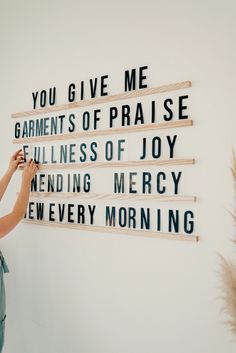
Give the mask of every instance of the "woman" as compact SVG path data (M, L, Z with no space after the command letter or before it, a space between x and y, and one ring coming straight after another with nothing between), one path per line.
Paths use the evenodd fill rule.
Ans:
M24 217L28 203L30 192L31 181L35 175L39 167L32 159L26 163L23 171L20 192L14 206L10 213L0 218L0 237L3 237L9 233L20 221ZM2 348L4 343L5 321L6 316L5 311L5 291L3 274L9 271L5 261L0 250L0 352L2 352ZM21 148L11 156L8 168L4 175L0 181L0 200L1 200L10 181L15 171L17 170L18 166L24 163L24 157Z

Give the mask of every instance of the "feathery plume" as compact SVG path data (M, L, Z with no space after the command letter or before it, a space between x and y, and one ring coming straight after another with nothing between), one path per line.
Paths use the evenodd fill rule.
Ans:
M227 260L220 254L221 264L221 276L224 288L224 293L223 297L224 303L224 308L229 318L226 322L229 326L232 332L236 335L236 267L231 261ZM232 166L231 170L233 178L234 188L235 200L236 198L236 158L233 150L233 157ZM236 226L236 203L235 205L233 213L231 213ZM234 238L232 242L236 243L236 238Z

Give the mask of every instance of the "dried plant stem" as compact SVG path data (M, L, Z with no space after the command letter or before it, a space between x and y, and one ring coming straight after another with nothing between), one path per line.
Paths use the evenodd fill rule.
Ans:
M220 254L221 266L221 276L224 289L223 299L225 304L224 308L229 318L226 322L229 326L232 332L236 335L236 267L231 261L227 260L222 256ZM233 158L231 171L233 177L234 189L235 201L236 199L236 160L234 150L233 153ZM236 225L236 201L235 206L232 215L235 225ZM233 242L236 243L236 239L234 239Z

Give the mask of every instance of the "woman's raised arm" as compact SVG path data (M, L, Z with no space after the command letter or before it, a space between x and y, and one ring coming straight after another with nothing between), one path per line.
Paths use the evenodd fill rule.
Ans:
M12 176L16 170L18 166L24 162L24 158L23 156L22 149L19 149L11 156L8 168L7 170L3 176L0 180L0 200L1 200L11 179Z
M22 174L21 189L14 206L12 211L8 214L0 218L0 238L8 234L20 221L24 217L27 207L29 199L30 191L31 181L35 175L39 167L32 159L27 162L23 171Z

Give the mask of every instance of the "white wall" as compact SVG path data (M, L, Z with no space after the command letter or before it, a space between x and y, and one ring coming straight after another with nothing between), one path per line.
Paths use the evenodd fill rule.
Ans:
M9 156L15 148L11 142L13 135L13 124L10 118L11 113L31 109L31 91L39 89L44 89L55 85L61 93L69 83L104 74L110 74L112 93L120 93L120 75L125 69L145 65L149 66L148 87L188 80L192 80L191 97L191 112L195 125L190 135L188 148L197 161L191 181L193 193L198 196L196 232L201 236L199 244L121 235L102 234L21 224L8 236L1 240L1 248L10 267L10 273L6 276L7 304L6 353L200 353L230 353L235 351L236 342L224 324L226 317L222 311L222 302L218 299L222 293L220 289L218 252L233 259L235 255L231 238L234 233L233 224L228 211L233 208L233 185L229 169L232 144L236 147L235 138L235 23L236 6L234 0L176 1L148 0L140 4L136 1L107 1L91 2L66 0L54 1L0 0L0 52L1 174L5 169ZM1 206L1 215L11 210L21 177L17 173ZM58 99L59 104L63 103L63 94Z

